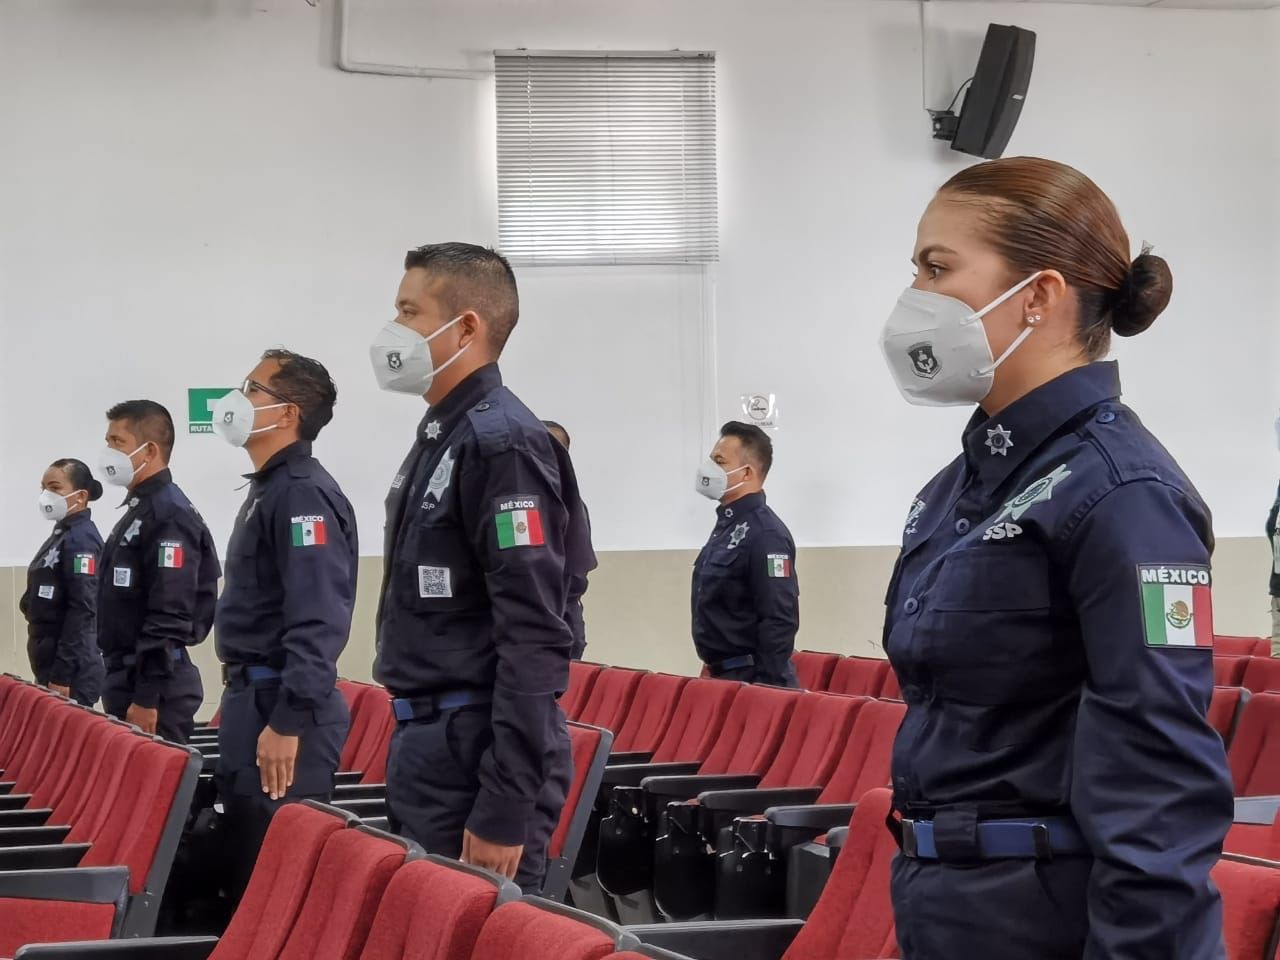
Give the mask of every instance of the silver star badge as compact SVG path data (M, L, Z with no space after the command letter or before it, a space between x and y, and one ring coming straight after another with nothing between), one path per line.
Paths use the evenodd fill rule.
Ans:
M745 538L749 530L749 524L746 522L742 522L735 527L731 533L728 549L735 549Z
M140 534L141 528L141 520L135 519L122 537L123 544L129 544Z
M996 518L995 523L999 523L1008 517L1018 522L1025 512L1037 503L1051 500L1053 489L1073 473L1062 464L1046 476L1034 482L1021 493L1006 504L1002 511Z
M451 450L447 450L431 477L425 497L434 496L437 502L441 501L450 484L454 465L454 461Z
M45 556L43 562L44 569L51 569L56 568L60 558L60 549L55 546L48 551Z
M986 445L992 455L1007 456L1008 451L1013 445L1010 431L998 423L995 428L987 430L987 436Z
M425 435L428 440L438 440L441 434L441 423L437 420L433 420L425 427Z

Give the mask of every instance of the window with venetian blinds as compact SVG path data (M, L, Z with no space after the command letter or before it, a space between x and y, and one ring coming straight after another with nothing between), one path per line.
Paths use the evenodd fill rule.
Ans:
M501 249L515 263L524 265L708 263L718 259L714 53L540 53L496 52L498 190Z

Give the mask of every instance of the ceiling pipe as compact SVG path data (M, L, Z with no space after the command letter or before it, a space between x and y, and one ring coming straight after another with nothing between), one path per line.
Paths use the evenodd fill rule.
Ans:
M348 47L349 25L349 0L336 0L338 24L336 66L345 72L386 76L438 79L459 79L476 80L485 79L493 75L493 70L477 70L385 64L357 61L350 57Z

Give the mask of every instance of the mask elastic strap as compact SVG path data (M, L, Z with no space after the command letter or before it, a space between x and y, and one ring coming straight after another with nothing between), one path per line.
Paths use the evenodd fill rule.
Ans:
M978 369L979 375L985 375L994 371L1010 356L1035 329L1035 325L1028 321L1028 325L1001 355L992 364Z
M443 325L428 336L424 337L423 340L428 343L460 321L462 315L459 315Z
M254 408L254 417L260 411L280 408L297 404L281 402L279 403ZM276 429L278 428L278 423L263 427L249 430L250 436Z
M1004 303L1042 275L1045 271L1041 270L1034 273L1005 292L979 311L972 314L970 320L980 319L990 312Z
M434 368L432 375L433 377L440 372L444 370L457 360L472 345L468 343L454 354L451 358L438 367Z
M732 486L728 486L722 495L726 495L736 489L745 485L745 480ZM725 472L726 478L732 474L747 469L747 465L745 464L733 470Z

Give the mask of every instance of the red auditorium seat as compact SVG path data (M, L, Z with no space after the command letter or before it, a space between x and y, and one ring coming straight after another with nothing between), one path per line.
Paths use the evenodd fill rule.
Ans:
M1207 715L1209 722L1222 738L1225 745L1230 747L1240 715L1251 696L1249 692L1241 687L1215 686Z
M823 692L828 690L834 669L842 658L839 654L813 651L796 651L791 659L800 688L812 691Z
M732 830L717 837L718 877L714 915L719 919L782 916L791 848L812 839L814 835L847 823L858 798L889 783L894 740L907 708L904 703L893 701L868 701L860 708L836 769L812 806L798 791L772 791L764 815L736 819Z
M469 960L484 923L497 906L520 898L519 888L491 873L439 857L430 856L408 863L395 873L385 893L359 960Z
M1211 875L1222 895L1224 920L1223 931L1229 960L1273 960L1277 952L1277 935L1280 918L1280 863L1226 855L1215 866Z
M696 772L715 746L733 701L743 684L735 681L701 678L691 680L684 685L674 713L661 740L652 754L634 751L621 755L615 750L606 769L600 786L597 790L583 842L573 868L571 884L575 903L601 915L608 909L595 876L600 822L608 814L613 788L621 784L639 784L642 771L668 770L672 772Z
M658 747L667 731L684 688L689 684L690 678L662 673L652 673L643 675L636 688L634 699L620 727L614 734L613 753L639 753L650 754Z
M550 840L547 856L547 871L541 892L542 896L558 901L563 899L570 882L570 869L575 862L589 822L593 800L598 790L612 743L612 736L608 730L574 723L569 725L573 765L573 776L559 822Z
M1280 859L1280 797L1255 797L1251 798L1236 798L1234 820L1224 843L1224 850L1229 853L1273 860Z
M1270 638L1233 636L1214 636L1214 655L1256 656L1265 657L1270 656Z
M902 700L902 694L897 675L891 667L887 672L885 676L884 682L878 695L879 699L890 700Z
M1237 687L1242 685L1245 671L1251 658L1246 656L1225 656L1215 655L1213 659L1215 685L1220 686Z
M578 712L577 716L570 718L578 722L603 728L612 732L619 730L636 694L637 686L647 672L622 668L609 668L600 672L585 703Z
M351 717L349 730L339 762L339 771L348 775L345 782L382 782L382 776L367 781L363 776L382 745L389 739L394 720L390 705L390 697L386 689L379 686L342 681L340 685L348 702Z
M635 943L613 924L589 914L544 901L527 900L499 906L486 920L470 960L602 960L615 952L619 946L629 946Z
M601 664L582 661L571 661L569 668L569 680L567 688L559 701L562 710L568 719L575 720L578 714L587 701L597 678L604 668Z
M884 822L891 808L891 790L881 788L870 792L858 802L845 842L821 898L807 921L777 920L659 924L624 928L648 944L695 957L708 955L709 947L717 957L737 956L759 960L871 960L898 957L889 892L890 867L899 850Z
M788 723L783 741L768 769L760 776L730 776L656 778L645 783L649 794L669 798L662 815L654 853L654 896L657 907L664 916L682 920L709 912L715 903L716 859L714 852L720 832L742 813L760 813L783 793L795 802L813 801L818 798L844 752L856 715L867 699L808 692L800 697Z
M1280 692L1280 659L1253 657L1248 660L1241 683L1244 687L1254 693L1271 692Z
M848 657L840 660L835 666L828 687L829 692L855 696L878 697L884 685L886 674L890 672L889 662L885 659L856 657Z
M73 941L103 940L120 935L128 889L128 872L123 866L90 870L5 872L0 874L0 957L13 957L23 945L30 943L59 943Z
M1280 693L1259 693L1251 696L1240 717L1228 754L1235 792L1236 797L1280 795Z
M713 748L701 764L632 764L610 767L606 773L606 784L613 786L608 815L601 823L597 871L602 887L617 899L650 888L652 872L652 843L661 808L658 794L647 794L641 781L664 774L748 774L761 776L768 768L781 743L786 725L802 692L765 686L742 685L734 699Z

